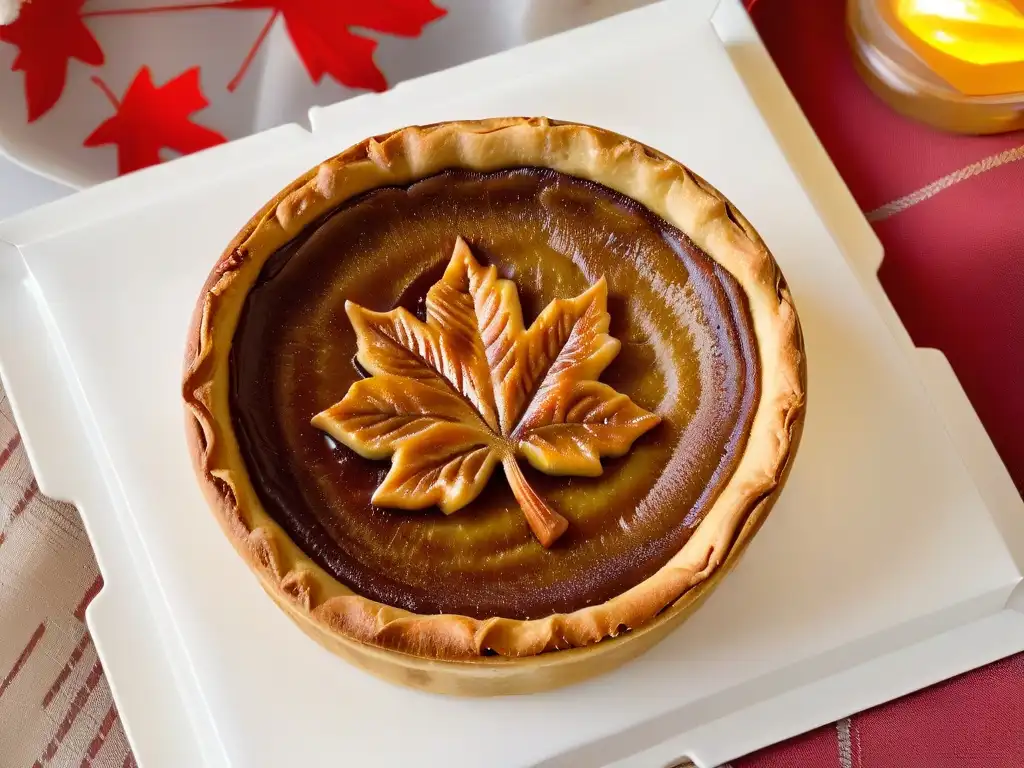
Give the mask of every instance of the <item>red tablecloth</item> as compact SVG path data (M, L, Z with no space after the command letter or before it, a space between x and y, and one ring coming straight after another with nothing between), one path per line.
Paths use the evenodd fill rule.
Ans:
M789 86L886 248L881 281L916 343L945 352L1020 490L1024 485L1024 161L1024 133L992 137L961 137L942 134L897 116L870 93L855 74L844 38L842 0L756 0L751 12L764 41ZM1024 655L1017 656L735 762L735 768L1020 768L1024 767Z
M945 351L1017 483L1024 489L1024 248L1024 162L1024 134L974 139L942 135L897 117L871 95L854 74L843 37L842 0L757 0L752 14L781 71L887 248L881 279L917 343ZM75 510L39 497L4 396L0 390L0 591L48 595L6 612L10 605L0 606L0 768L67 766L128 768L135 765L83 619L85 608L102 584ZM737 761L733 768L1024 768L1024 656L1018 656Z

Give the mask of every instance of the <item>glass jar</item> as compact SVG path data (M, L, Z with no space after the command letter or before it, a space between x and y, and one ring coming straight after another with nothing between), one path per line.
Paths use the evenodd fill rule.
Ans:
M871 89L897 111L945 130L976 134L996 133L1024 128L1024 0L847 0L847 31L857 68Z

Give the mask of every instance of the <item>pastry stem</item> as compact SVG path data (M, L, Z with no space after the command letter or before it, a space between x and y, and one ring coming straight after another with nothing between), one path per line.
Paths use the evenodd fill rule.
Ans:
M505 473L514 495L521 507L531 529L543 547L548 548L564 533L568 526L568 520L547 505L528 483L514 456L509 456L502 461Z

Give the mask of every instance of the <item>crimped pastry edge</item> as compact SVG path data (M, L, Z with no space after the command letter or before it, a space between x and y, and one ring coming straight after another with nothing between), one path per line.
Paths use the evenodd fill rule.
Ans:
M201 486L224 531L274 599L310 634L333 650L359 653L359 644L424 660L460 661L450 668L464 672L477 665L494 669L510 660L484 656L488 650L513 659L573 648L611 646L600 641L618 635L615 646L645 633L631 631L657 620L660 625L692 603L719 580L708 577L732 564L775 500L798 442L805 406L806 372L799 321L785 279L755 230L719 192L680 163L633 140L598 128L540 118L498 118L409 127L362 141L292 182L247 224L216 263L200 294L188 339L183 382L188 442ZM265 512L251 483L232 425L228 394L230 347L244 300L267 258L310 224L354 196L380 186L407 184L450 168L490 171L521 166L545 167L602 184L636 200L681 230L737 279L748 299L761 365L761 394L744 454L724 489L686 544L653 576L603 604L533 620L416 614L359 596L313 562Z

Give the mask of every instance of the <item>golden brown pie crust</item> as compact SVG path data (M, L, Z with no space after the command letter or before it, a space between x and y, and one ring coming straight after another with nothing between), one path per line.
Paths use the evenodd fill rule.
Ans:
M644 650L688 614L732 565L765 518L783 484L803 423L806 373L799 323L785 279L754 229L723 196L681 164L632 140L601 129L545 119L503 118L406 128L364 141L320 165L285 189L250 221L221 256L203 288L189 334L183 387L188 439L199 480L225 532L258 576L264 588L306 632L330 649L380 675L417 687L467 694L524 692L565 684L612 667ZM407 184L453 167L482 172L526 166L549 168L604 185L635 200L676 227L735 278L746 294L757 342L761 374L761 393L745 450L723 491L682 549L651 577L605 603L534 620L415 614L359 596L315 564L266 513L252 484L234 432L229 407L229 352L242 307L266 260L306 227L351 198L378 187Z

